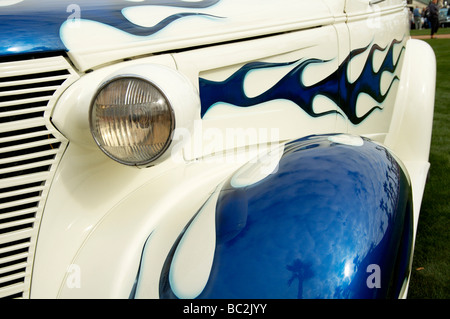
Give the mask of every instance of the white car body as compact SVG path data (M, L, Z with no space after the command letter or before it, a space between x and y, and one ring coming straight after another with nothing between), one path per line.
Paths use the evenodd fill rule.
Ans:
M176 1L179 5L164 5L164 1L121 1L123 19L148 31L169 16L187 14L146 35L136 34L91 18L85 2L70 8L68 3L64 4L66 17L59 22L59 35L67 53L43 57L16 61L6 51L0 52L10 60L0 60L0 79L24 74L67 70L64 83L56 87L38 120L51 139L43 142L57 146L48 161L49 170L12 178L2 177L2 207L19 207L0 215L0 257L0 282L5 283L0 289L0 296L38 298L161 298L161 273L175 242L201 208L213 212L221 185L259 153L267 154L288 142L314 134L345 134L342 143L360 143L360 135L385 147L398 159L411 183L413 206L413 247L427 175L433 116L436 69L434 53L425 42L410 39L406 1L332 0L245 0L221 0L202 5L204 1ZM177 122L172 145L153 166L139 168L123 165L106 156L94 142L89 125L89 108L98 89L105 81L124 74L136 74L150 79L162 89L173 106ZM301 72L303 87L314 87L343 67L349 85L357 83L368 65L373 66L370 72L379 82L379 101L363 90L356 98L355 113L347 113L331 95L321 91L314 95L310 110L300 107L287 98L279 97L261 102L256 100L303 63L311 61ZM188 247L178 254L170 274L170 281L177 297L195 298L201 293L209 278L215 247L214 214L210 213L197 223L183 243ZM249 71L242 78L243 92L249 101L257 101L247 108L224 101L205 106L201 104L209 83L224 83L247 66ZM32 193L38 192L38 205L32 217L20 209L23 203L36 197L13 199L24 192L13 188L20 184L30 184L37 180L46 182L41 186L32 186ZM273 151L266 171L238 177L236 183L250 185L265 179L276 167L281 155ZM28 119L17 122L1 122L0 132L5 133L30 124ZM397 297L406 298L409 275ZM381 68L388 59L392 59L392 72ZM12 145L0 150L3 155L13 151ZM9 8L26 4L27 0L4 7ZM1 135L2 143L8 143L12 138ZM0 160L2 164L18 159L14 157ZM12 168L3 168L1 174L8 174ZM26 228L9 228L27 224Z

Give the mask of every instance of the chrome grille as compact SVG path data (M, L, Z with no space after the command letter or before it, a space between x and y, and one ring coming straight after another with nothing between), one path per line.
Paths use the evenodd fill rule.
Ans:
M67 144L66 139L50 124L50 115L57 98L64 89L78 77L68 63L62 56L57 56L0 63L0 297L24 298L29 297L32 268L38 230L48 190L57 165Z

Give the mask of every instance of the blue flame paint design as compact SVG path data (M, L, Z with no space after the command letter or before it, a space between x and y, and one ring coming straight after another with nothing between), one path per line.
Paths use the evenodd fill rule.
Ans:
M254 184L239 188L232 187L231 178L221 189L214 212L216 236L214 259L206 286L197 298L202 299L254 299L279 298L283 299L344 298L398 298L405 279L409 275L412 250L413 215L411 185L400 164L387 149L365 138L362 146L354 146L337 143L326 134L302 138L287 144L277 172ZM178 298L175 282L169 282L170 269L179 243L188 232L184 231L175 243L171 252L168 256L160 276L160 298ZM378 265L382 270L379 287L375 288L368 285L370 265Z
M127 20L122 14L122 10L134 6L144 6L148 5L153 6L162 6L192 9L203 9L211 7L222 0L206 0L194 2L190 2L173 0L168 1L166 0L146 0L144 1L133 4L128 2L126 4L116 5L112 10L111 15L99 15L93 10L83 14L83 19L88 19L103 23L133 35L140 36L150 36L162 30L172 23L184 17L195 16L213 18L223 18L209 14L190 12L181 12L167 17L152 27L143 27L135 24ZM89 16L92 11L93 17Z
M345 114L352 123L356 125L362 123L375 109L382 109L379 105L375 105L362 116L358 116L356 105L358 97L361 93L367 93L379 104L385 100L393 85L399 78L394 76L387 90L383 95L381 88L381 77L384 72L394 73L405 48L404 46L395 62L394 59L394 46L404 41L395 40L389 45L389 50L378 71L374 72L374 55L376 51L384 51L385 49L376 44L370 45L364 48L353 50L335 72L313 86L305 86L301 81L303 73L308 66L314 64L328 62L320 59L310 59L303 61L296 61L284 63L274 63L254 62L245 65L226 80L221 82L210 81L203 78L199 79L201 102L201 113L202 117L217 103L222 102L241 107L251 107L269 101L280 99L290 100L296 104L312 117L318 117L330 114ZM245 94L244 87L245 78L250 71L261 69L287 66L299 63L296 67L269 90L256 97L249 97ZM366 51L370 49L368 58L358 79L351 84L347 77L347 70L352 59ZM313 100L319 95L324 95L334 102L341 110L316 113L313 108Z
M73 13L69 6L75 4L79 10L80 19L93 21L107 25L132 35L141 36L150 36L162 30L174 22L185 17L194 16L209 18L222 18L216 16L195 12L183 12L167 17L152 27L143 27L135 24L126 19L122 13L124 9L136 6L163 6L180 8L180 12L184 9L203 9L210 8L222 0L203 0L192 2L177 0L146 0L139 2L131 2L123 0L79 0L75 2L71 0L45 0L45 5L40 1L25 0L17 4L1 7L0 18L0 56L4 55L68 50L59 36L61 27Z
M134 28L123 28L122 30L134 35L141 36L149 36L154 34L162 30L168 26L175 21L185 17L193 16L209 18L221 19L225 18L208 14L198 13L179 13L170 16L157 23L154 27L143 27L134 25Z

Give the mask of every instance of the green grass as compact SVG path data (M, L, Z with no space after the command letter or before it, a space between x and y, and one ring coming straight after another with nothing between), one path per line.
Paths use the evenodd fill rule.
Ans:
M450 299L450 250L449 245L450 221L450 180L449 176L450 160L450 145L449 141L450 131L449 127L450 119L450 39L429 39L425 41L433 47L437 60L437 78L435 108L433 133L430 157L431 166L429 179L425 190L419 222L409 293L409 298L414 299ZM410 34L429 34L429 30L414 30ZM439 29L438 34L450 33L450 28Z
M420 30L411 30L411 35L430 35L430 29L422 29ZM437 35L444 34L450 34L450 27L445 27L447 28L439 28Z

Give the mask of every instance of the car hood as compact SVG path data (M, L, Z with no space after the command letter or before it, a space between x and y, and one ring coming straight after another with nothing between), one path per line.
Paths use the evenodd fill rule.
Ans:
M0 56L19 54L66 50L77 67L83 70L116 60L139 55L205 45L265 35L328 24L334 21L333 16L327 4L328 0L194 0L103 0L97 1L77 0L5 0L0 3Z

